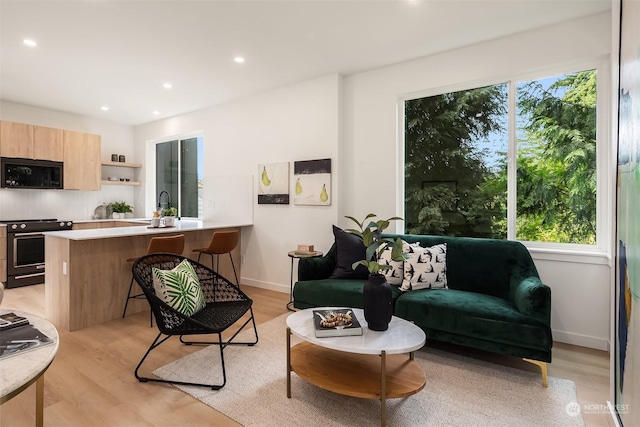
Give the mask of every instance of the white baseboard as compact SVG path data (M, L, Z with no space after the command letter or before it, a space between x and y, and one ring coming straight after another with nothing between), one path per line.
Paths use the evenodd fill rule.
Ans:
M610 351L609 340L604 338L578 334L564 331L552 330L554 342L559 342L605 351Z
M280 292L284 293L289 294L290 288L288 284L286 285L281 284L262 281L241 277L240 283L259 288Z

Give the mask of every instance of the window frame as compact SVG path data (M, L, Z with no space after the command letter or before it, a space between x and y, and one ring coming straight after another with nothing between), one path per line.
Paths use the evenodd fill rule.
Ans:
M397 105L398 159L397 169L398 173L397 189L398 193L396 211L404 218L405 180L405 102L411 100L453 92L506 83L508 96L507 163L507 240L516 240L516 172L516 85L521 82L540 79L587 70L597 70L596 151L596 245L531 241L521 241L532 253L536 259L565 260L601 264L610 264L611 260L615 187L615 180L612 176L611 121L611 72L607 58L600 58L582 61L576 61L549 67L544 67L531 72L464 82L404 94L399 97ZM397 232L404 232L403 223L399 223Z
M153 212L157 207L157 194L154 193L157 186L156 179L156 145L167 142L174 141L179 141L195 138L203 138L203 151L200 155L204 159L204 132L201 130L185 133L177 134L155 139L148 140L146 146L146 160L145 183L149 185L145 185L145 212ZM198 217L188 217L180 216L184 219L202 220L204 218ZM180 186L178 186L178 194L174 196L178 202L180 199ZM178 152L178 161L180 164L181 154L180 149ZM172 201L174 197L172 194Z

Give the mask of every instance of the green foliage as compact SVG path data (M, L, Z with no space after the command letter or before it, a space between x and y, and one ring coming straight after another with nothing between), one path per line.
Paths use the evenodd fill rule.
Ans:
M495 165L488 166L479 143L505 127L506 89L504 84L406 101L405 148L405 205L406 229L407 233L506 238L507 229L506 214L507 166L505 154ZM516 236L519 240L595 244L596 184L596 71L586 71L564 76L546 88L537 80L518 86L518 124Z
M485 163L486 153L477 149L477 141L486 139L491 133L503 130L502 118L506 112L506 84L486 87L407 101L405 105L406 122L405 129L405 228L408 233L484 237L506 237L506 174L504 180L500 173L506 166L499 165L498 170L491 170Z
M163 216L177 216L177 208L173 207L166 207L168 208L163 208L161 212Z
M517 215L517 238L521 240L538 240L551 242L595 244L596 227L596 71L585 71L566 76L553 84L546 90L536 81L519 88L519 107L523 116L530 118L522 128L523 138L518 142L522 149L518 152Z
M395 217L366 223L370 218L376 218L375 214L371 213L366 216L362 222L351 216L344 216L357 224L358 229L345 229L345 231L360 236L366 249L366 259L354 263L352 267L354 269L361 264L365 266L371 274L377 274L387 269L391 268L391 266L378 263L377 261L384 250L390 247L391 251L391 258L395 261L403 261L405 257L402 246L402 240L399 238L395 240L388 238L381 238L381 234L387 229L391 221L403 219L399 217Z
M124 201L120 201L122 202L113 202L108 205L108 207L112 212L119 213L129 213L133 212L133 207Z

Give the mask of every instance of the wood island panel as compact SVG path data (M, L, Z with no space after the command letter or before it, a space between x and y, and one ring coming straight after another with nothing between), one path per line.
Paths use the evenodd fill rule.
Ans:
M82 240L73 240L52 236L45 236L45 284L46 318L59 327L67 331L73 331L121 317L132 275L131 271L132 263L127 263L125 259L138 257L145 254L149 241L154 234ZM191 251L196 248L208 247L213 231L224 230L239 230L239 228L221 228L217 229L179 231L174 234L185 234L185 248L183 255L193 259L197 258ZM221 256L220 261L220 274L234 282L233 270L228 256ZM149 310L148 302L142 300L130 300L126 315ZM241 251L240 243L232 253L237 272L240 278L240 257ZM211 258L207 256L201 260L204 265L211 266ZM175 233L162 233L157 236L169 236ZM63 265L66 261L66 275Z

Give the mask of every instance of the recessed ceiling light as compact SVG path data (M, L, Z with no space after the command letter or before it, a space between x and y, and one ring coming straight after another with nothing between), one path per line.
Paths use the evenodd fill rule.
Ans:
M30 47L35 47L37 46L37 42L33 41L35 40L27 39L23 39L23 44L24 44Z
M236 63L244 63L245 61L246 60L242 57L235 57L234 60Z
M101 110L106 111L110 110L109 109L109 107L107 106L103 106L102 105Z
M155 115L159 115L160 114L159 111L155 110L156 111L153 111L154 116Z
M171 89L172 88L172 84L170 83L165 83L164 82L163 87L167 89Z

